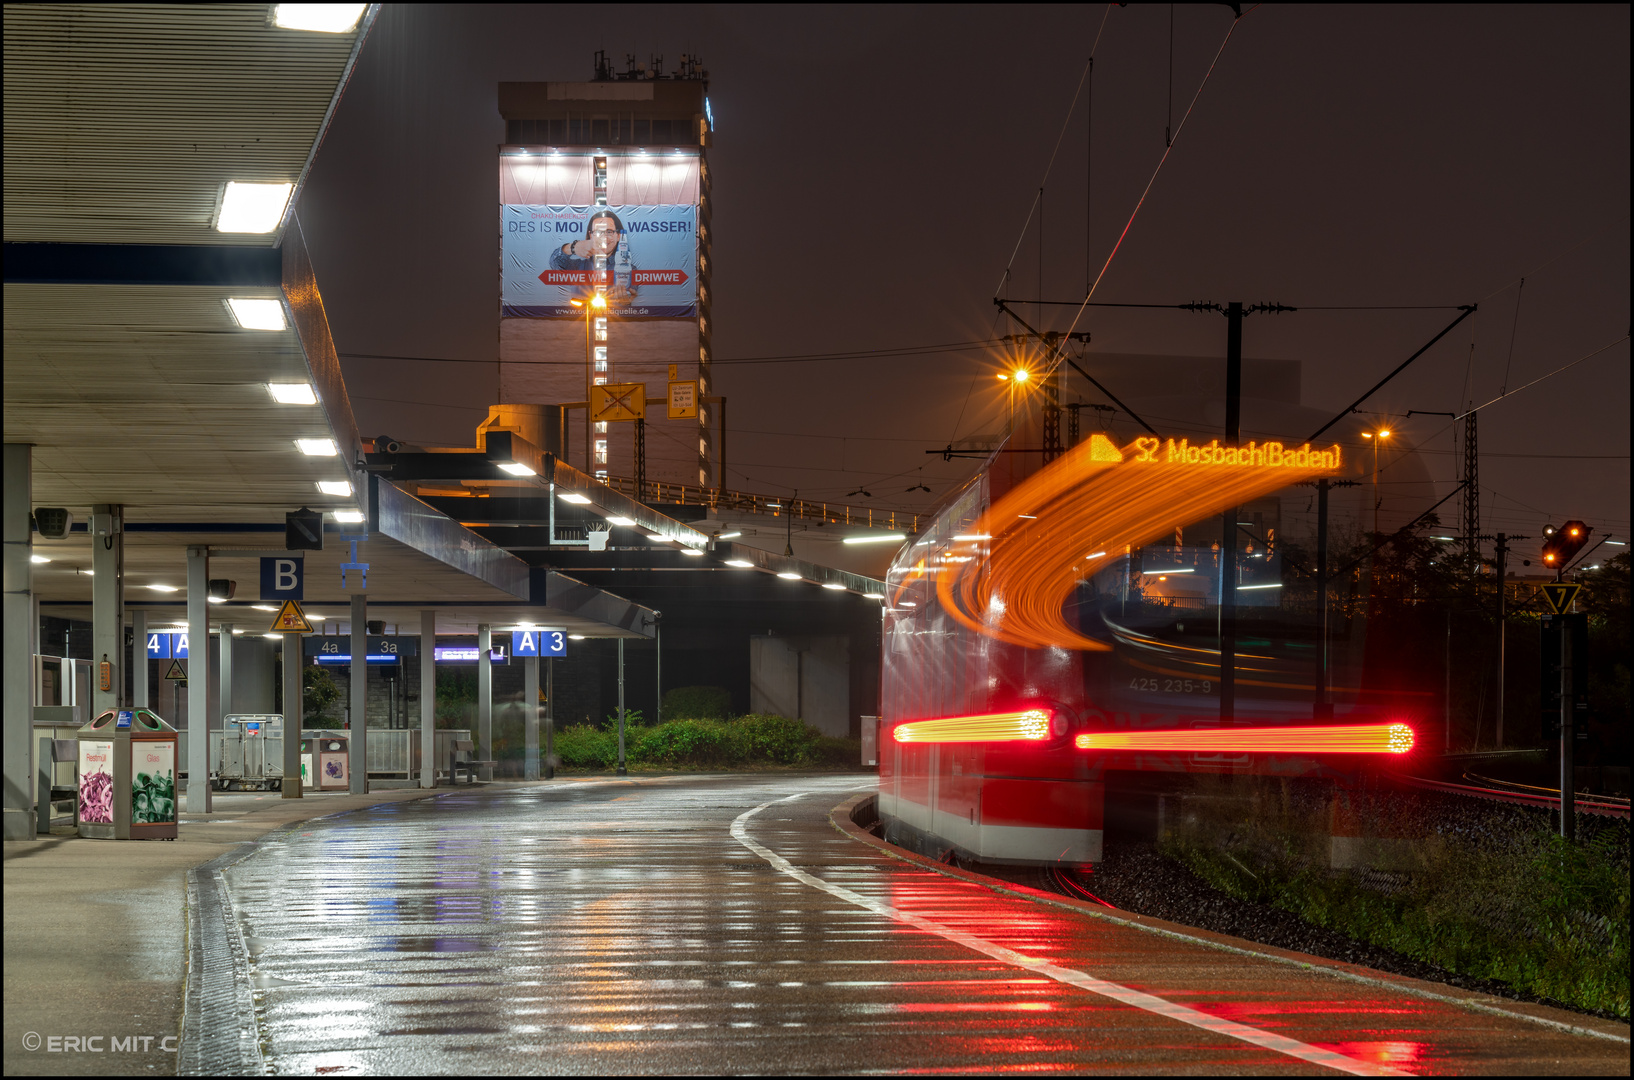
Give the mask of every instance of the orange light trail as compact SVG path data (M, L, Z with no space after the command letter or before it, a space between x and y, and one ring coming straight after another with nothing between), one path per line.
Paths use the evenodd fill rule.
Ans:
M893 732L893 739L900 743L951 743L1041 740L1049 738L1052 712L1043 708L1023 711L944 718L916 721L897 725Z
M1378 753L1403 754L1411 751L1415 741L1414 731L1403 722L1356 726L1144 730L1082 733L1075 738L1074 745L1082 750L1233 753Z
M1088 637L1066 621L1064 606L1086 571L1084 551L1122 554L1172 533L1178 524L1197 521L1300 481L1341 469L1340 449L1285 448L1279 443L1250 443L1240 448L1143 436L1121 450L1103 435L1096 433L1001 497L977 521L961 527L965 533L992 535L985 559L947 566L936 582L940 604L959 622L975 632L1024 647L1106 651L1111 646Z

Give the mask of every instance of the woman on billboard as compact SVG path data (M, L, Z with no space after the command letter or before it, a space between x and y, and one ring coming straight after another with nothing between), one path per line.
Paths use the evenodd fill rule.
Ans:
M550 256L550 269L587 272L587 283L574 290L565 290L581 297L588 297L597 282L605 285L604 291L609 303L615 306L626 305L634 298L636 290L633 283L634 267L630 258L625 230L622 221L613 211L604 209L593 214L587 223L585 238L564 244Z

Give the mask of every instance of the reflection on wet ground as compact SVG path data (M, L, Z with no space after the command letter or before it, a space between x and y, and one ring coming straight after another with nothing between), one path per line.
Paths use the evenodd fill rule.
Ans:
M768 807L745 824L751 840L843 893L1020 954L1337 1055L1346 1071L1629 1072L1628 1047L1165 938L1010 897L899 863L836 832L827 811L859 786L859 777L732 776L585 782L471 791L339 816L275 837L226 874L254 956L256 992L276 1070L285 1073L646 1073L1079 1070L1233 1072L1328 1072L1319 1066L1050 978L800 881L731 837L733 819L768 800L809 793Z

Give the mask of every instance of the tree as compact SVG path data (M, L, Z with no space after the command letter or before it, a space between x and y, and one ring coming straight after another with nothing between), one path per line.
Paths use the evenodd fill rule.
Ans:
M333 718L329 715L329 708L339 700L341 693L330 672L315 664L304 667L302 677L303 726L318 726L322 721Z

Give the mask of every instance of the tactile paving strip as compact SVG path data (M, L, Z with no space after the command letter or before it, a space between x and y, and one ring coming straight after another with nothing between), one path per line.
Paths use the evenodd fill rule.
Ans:
M268 1071L261 1051L251 988L248 952L221 873L217 860L188 872L189 949L182 1032L177 1068L178 1075L265 1075Z

